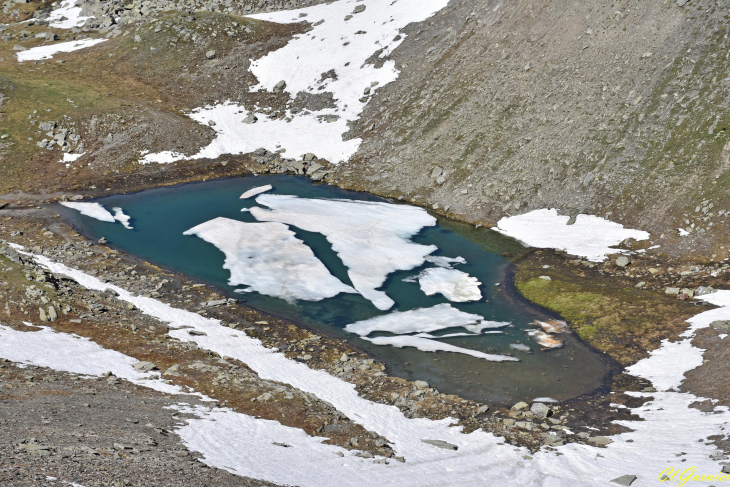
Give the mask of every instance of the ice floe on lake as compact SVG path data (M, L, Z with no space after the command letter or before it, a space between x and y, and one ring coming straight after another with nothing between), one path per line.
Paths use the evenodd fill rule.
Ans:
M125 228L130 229L134 228L129 223L131 217L125 214L122 208L117 207L113 208L114 214L111 213L99 203L81 202L75 202L61 201L61 205L78 211L83 215L102 221L111 223L120 222Z
M293 99L300 93L316 96L332 92L333 106L315 111L287 112L285 117L273 119L265 115L228 101L217 105L200 107L189 116L203 125L213 120L217 137L206 147L191 157L170 151L142 155L141 163L168 163L187 158L215 158L221 155L252 152L264 142L270 151L279 146L286 150L287 156L296 157L310 152L333 163L346 161L357 151L361 143L360 137L343 141L343 134L349 131L351 122L357 119L375 91L397 79L399 72L391 59L381 63L373 60L388 56L408 35L401 30L409 24L427 19L446 6L448 0L369 0L366 4L346 0L304 8L251 15L256 19L280 23L301 22L305 16L312 29L296 36L284 46L251 63L251 70L260 82L252 90L272 90L282 79L286 84L285 90ZM355 7L365 9L354 14ZM256 123L243 123L253 118Z
M568 225L570 217L566 215L558 215L557 209L539 209L520 215L502 218L493 229L503 234L516 239L532 247L545 248L551 248L563 250L570 254L583 257L590 261L599 262L605 260L607 255L624 252L612 247L629 238L637 240L646 240L651 236L648 232L624 228L621 224L591 215L578 215L572 225Z
M406 335L374 337L375 338L363 337L366 340L378 345L385 346L387 345L399 348L408 347L413 347L425 352L444 352L459 353L494 362L519 361L519 359L510 356L498 354L491 354L452 345L435 340L429 335L418 334L414 335Z
M445 303L429 308L421 308L402 312L394 311L388 314L349 324L345 327L346 331L360 335L364 339L374 344L383 346L406 347L413 347L426 352L435 352L439 351L465 354L492 361L516 361L517 359L503 355L489 354L440 342L436 339L455 337L475 336L487 328L499 328L509 325L509 323L484 320L482 316L461 311ZM456 333L440 336L429 335L428 333L455 327L463 327L471 333ZM397 336L368 337L373 332L390 332ZM418 333L415 335L405 335L409 333Z
M34 47L20 52L16 54L18 62L37 60L50 59L56 54L62 52L71 52L86 48L106 41L109 39L83 39L73 41L56 43Z
M342 293L357 293L354 289L333 276L307 245L295 237L294 233L284 224L273 222L250 223L219 217L199 225L183 233L187 235L195 235L217 247L225 256L224 268L230 271L229 285L248 285L247 291L255 291L265 295L281 298L289 302L300 300L318 301Z
M246 191L240 196L240 199L246 199L260 194L269 191L273 189L273 186L269 184L270 185L266 185L253 188Z
M483 316L464 312L455 308L446 302L429 308L422 308L406 311L394 311L388 314L360 321L346 325L345 330L362 336L366 336L374 332L388 332L396 334L402 334L420 332L431 332L454 327L467 327L471 325L480 325L484 323L484 328L499 328L508 325L509 323L483 321Z
M115 217L99 203L72 202L62 201L61 205L78 211L83 215L102 221L113 223L116 221Z
M479 287L481 283L477 278L473 277L466 273L455 269L439 268L429 268L420 273L419 278L419 284L423 293L429 296L440 293L450 301L455 302L460 302L477 301L481 299L482 295Z
M430 255L425 257L426 261L443 268L451 268L455 264L464 264L468 262L462 257L450 258L452 257Z
M287 195L275 195L265 194L257 197L256 202L269 208L252 207L251 214L259 221L278 222L294 226L306 231L323 234L348 270L348 275L355 289L379 309L384 310L391 308L395 302L378 288L383 285L388 275L398 270L407 270L420 266L427 256L438 248L414 243L409 240L425 227L435 225L437 220L420 207L366 201L329 199L310 199Z
M297 456L286 453L249 457L247 448L270 452L259 445L258 440L268 441L261 431L269 425L262 420L254 423L239 422L234 415L210 415L207 421L192 421L177 430L189 448L202 453L204 463L238 474L275 482L320 487L376 485L400 487L404 485L441 486L458 481L460 486L470 487L495 484L552 487L595 486L627 474L639 475L635 485L653 485L660 472L677 461L677 453L684 452L682 465L690 465L707 474L718 473L722 467L713 455L721 451L706 438L724 434L730 418L727 407L717 406L710 414L688 406L705 398L664 389L681 383L685 372L697 366L695 357L702 357L702 351L691 345L693 333L714 321L730 319L730 291L722 291L699 298L721 307L700 313L689 320L690 327L682 336L681 346L673 356L664 352L667 342L630 368L629 373L649 378L661 390L652 393L630 392L626 394L649 400L642 405L629 410L643 421L617 420L628 431L609 437L613 441L597 453L596 447L575 443L559 447L557 452L542 450L533 453L504 443L504 439L479 430L464 435L451 418L435 421L424 418L407 419L398 408L369 401L359 396L353 385L319 370L315 370L264 347L260 341L222 326L219 321L167 305L154 299L133 295L121 288L36 254L35 260L49 271L75 279L81 286L98 291L112 289L119 294L119 299L134 304L143 312L169 324L173 338L195 343L200 347L244 362L263 379L285 382L328 402L359 425L388 439L396 452L406 458L406 463L377 464L353 456L328 460L320 449L306 446L291 448ZM421 439L438 439L458 446L458 451L446 450L424 444ZM207 335L194 336L187 333L190 329L204 331ZM297 476L292 480L283 477L287 471ZM243 441L250 434L257 442ZM665 367L671 359L678 367Z
M114 215L114 219L122 224L125 228L130 229L134 228L129 224L131 217L125 214L122 208L118 207L113 207Z

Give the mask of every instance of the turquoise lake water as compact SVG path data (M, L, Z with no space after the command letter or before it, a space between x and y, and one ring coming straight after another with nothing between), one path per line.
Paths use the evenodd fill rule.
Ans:
M359 294L341 294L318 302L300 301L292 305L280 299L254 293L240 294L232 292L241 286L228 286L229 272L223 268L224 256L216 247L195 236L183 236L186 230L217 217L255 223L255 217L241 209L256 206L255 198L240 200L240 195L250 188L270 184L275 188L269 194L296 195L303 198L338 198L374 201L387 201L367 194L352 192L326 185L314 185L305 177L283 176L258 176L237 178L154 189L127 195L116 195L94 200L107 208L120 207L131 217L132 231L117 223L108 223L81 215L77 211L59 206L58 211L83 234L95 240L103 236L117 249L215 286L241 303L279 317L288 319L323 333L343 338L385 363L390 373L404 378L425 380L441 391L480 401L504 404L546 396L561 400L587 393L600 387L608 369L602 358L571 335L559 335L567 343L563 349L544 351L525 333L535 319L544 320L555 317L523 299L505 283L511 264L500 254L523 252L520 245L490 230L447 221L425 228L412 239L415 243L438 246L434 255L465 258L468 263L454 267L479 279L483 298L479 302L449 303L462 311L483 316L487 320L511 322L510 327L499 329L505 333L440 339L446 343L479 351L515 356L520 362L491 362L458 353L429 353L410 348L401 349L375 345L343 329L345 325L391 312L431 307L449 301L441 295L427 296L421 291L418 282L403 282L433 264L391 274L382 288L397 304L389 311L380 311ZM309 246L334 276L351 285L346 268L323 235L290 228ZM516 342L530 346L534 353L526 354L510 349L509 344ZM464 329L452 328L434 334L455 333Z

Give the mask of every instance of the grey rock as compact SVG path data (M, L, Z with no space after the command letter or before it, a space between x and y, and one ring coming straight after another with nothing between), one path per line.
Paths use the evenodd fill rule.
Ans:
M98 241L98 243L102 245L105 245L109 242L108 241L105 237L101 237Z
M141 361L132 365L133 368L138 371L143 372L147 372L156 369L156 365L148 361Z
M40 308L39 311L39 318L41 322L47 322L48 320L45 310L42 308Z
M436 178L443 175L443 170L441 167L435 166L437 167L434 167L431 173L431 178Z
M612 443L614 441L609 438L602 436L596 436L588 439L589 442L599 446L605 446Z
M258 119L253 113L249 113L245 119L244 118L243 123L250 124L256 123L258 120Z
M695 296L700 296L717 292L718 291L711 286L699 286L694 292Z
M631 263L627 256L621 256L616 259L616 264L619 266L623 267L627 266Z
M458 446L447 442L442 440L422 439L421 442L443 449L450 450L454 450L454 451L458 450Z
M637 479L637 476L633 475L629 475L627 474L611 480L610 482L614 483L619 485L628 487L629 486Z
M47 314L48 320L52 322L57 320L58 319L58 315L54 307L49 305Z
M44 132L53 130L56 126L56 122L52 122L48 121L50 122L43 122L38 125L39 130L44 131Z
M529 409L529 405L525 402L521 401L512 406L511 410L516 411L522 411L527 410Z
M18 45L16 45L13 47L13 51L22 51L26 50L26 48L22 46Z
M364 5L357 5L353 11L353 14L357 14L362 12L366 10L366 6Z
M216 56L216 51L214 50L210 50L205 53L206 59L214 59Z
M275 93L280 93L284 91L286 87L286 82L283 80L281 80L274 86L273 91Z
M714 321L709 325L714 329L720 331L726 331L730 330L730 321L724 320L717 320L719 321Z
M680 288L674 287L667 287L665 290L665 294L672 295L678 295L680 292Z
M688 0L677 0L676 2L679 7L683 7L685 5L690 1Z
M416 380L414 383L417 388L420 389L425 389L429 388L429 383L425 381L421 380Z
M546 405L542 403L533 403L530 410L537 418L544 418L549 416L552 412L550 408Z

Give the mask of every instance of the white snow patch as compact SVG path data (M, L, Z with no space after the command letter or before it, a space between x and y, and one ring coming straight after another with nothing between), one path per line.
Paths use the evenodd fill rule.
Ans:
M449 301L458 302L479 301L482 297L479 287L481 283L477 278L473 277L466 273L455 269L439 268L429 268L420 273L419 278L419 283L422 291L427 295L433 295L439 293L446 297Z
M331 274L324 265L314 254L286 225L274 222L248 223L221 217L218 217L184 232L185 235L195 235L214 245L225 254L224 268L231 272L230 285L248 285L252 291L293 302L299 299L312 301L316 301L331 297L341 293L357 293L352 287L346 285Z
M107 39L84 39L74 41L64 42L40 46L21 51L16 54L18 62L34 60L50 59L56 54L60 52L71 52L86 48L107 41Z
M281 478L285 471L296 472L296 484L304 486L351 486L372 485L393 486L414 485L431 486L450 485L458 478L459 485L467 487L494 484L552 487L595 486L625 474L640 475L635 485L650 485L666 467L695 466L698 473L717 474L723 466L709 457L718 451L714 445L697 440L722 434L730 419L727 407L718 406L713 414L687 407L702 398L690 394L673 392L629 393L636 396L655 398L630 412L641 417L644 421L616 421L632 431L610 437L614 442L597 452L596 448L574 443L559 448L559 456L545 450L535 453L529 462L522 459L529 451L504 444L503 439L482 431L465 434L449 419L434 421L423 418L406 419L396 407L373 403L358 396L353 386L320 370L314 370L263 347L258 340L237 334L214 320L147 298L132 295L127 291L42 256L34 256L37 262L52 272L68 276L88 288L100 291L112 289L119 293L119 298L136 305L141 311L170 324L171 334L180 340L194 342L201 347L243 361L264 379L285 382L327 401L358 424L389 439L398 453L405 456L408 462L377 465L349 456L335 462L336 467L321 461L320 450L311 449L313 455L289 463L276 461L279 455L269 455L261 461L229 445L251 445L259 449L258 443L246 442L247 426L233 427L233 422L219 424L221 416L211 417L219 421L191 422L177 431L191 448L201 452L207 464L235 473L285 483ZM703 312L692 318L686 341L695 330L719 319L730 320L730 290L700 297L723 308ZM662 369L660 363L654 363L655 352L637 364L651 377L677 378L683 371ZM424 444L421 439L439 439L459 446L459 451L444 450ZM208 336L192 336L181 325L207 332ZM681 451L686 462L674 463ZM308 447L300 447L296 453L308 452Z
M441 351L446 352L459 353L494 362L515 361L519 361L519 359L505 355L491 354L456 346L440 342L433 339L432 335L420 334L414 335L405 335L371 338L367 337L363 337L363 339L382 346L389 345L399 348L408 347L413 347L425 352L437 352Z
M678 228L679 236L683 236L682 237L690 235L690 233L686 230L682 228Z
M114 219L122 224L125 228L130 229L134 228L129 224L131 217L125 214L122 208L118 207L113 207L114 215Z
M479 315L467 313L459 310L444 302L430 308L421 308L402 312L394 311L388 314L356 322L346 325L345 330L364 337L376 331L389 332L395 334L402 334L418 332L431 332L454 327L465 327L473 325L481 325L484 318ZM493 326L485 326L497 328L505 325L495 322L486 322L494 324Z
M268 191L273 189L273 185L265 185L250 189L243 193L240 197L240 199L246 199Z
M63 29L68 29L82 25L89 17L81 17L82 8L76 6L77 0L64 0L59 8L52 11L46 19L49 23L49 27ZM63 16L67 19L62 20Z
M66 163L70 163L75 161L85 154L85 152L80 154L76 154L64 153L61 162Z
M22 332L0 324L0 356L11 361L25 364L51 368L56 370L99 377L109 370L118 378L162 392L173 394L184 394L180 387L168 384L159 379L159 373L142 373L132 367L138 360L113 350L106 349L86 338L73 334L57 332L48 327L40 327L39 331Z
M103 206L98 203L68 202L62 201L64 202L60 202L61 205L78 211L83 215L102 221L113 223L116 221L114 216L107 210Z
M296 36L286 45L251 63L251 70L261 83L251 90L272 90L281 79L287 83L286 91L294 98L300 92L315 94L332 92L336 107L313 112L305 111L293 115L289 110L284 118L271 119L262 113L250 112L242 106L228 102L195 110L189 115L196 121L206 124L211 120L215 122L216 140L190 158L215 158L223 154L235 154L251 152L265 143L269 150L279 146L295 156L311 152L333 163L346 161L358 150L362 139L343 140L343 134L350 130L349 123L357 119L371 97L363 95L367 88L371 93L397 79L399 73L393 60L385 61L380 68L365 62L379 50L381 58L389 55L407 36L401 31L408 24L425 20L447 5L448 0L370 0L366 3L343 0L306 8L253 15L257 19L280 23L301 22L303 13L313 27L309 32ZM144 156L141 163L168 163L187 158L182 154L168 151ZM365 5L367 9L346 19L356 6ZM242 122L250 113L254 113L258 120L251 124ZM337 79L322 75L333 69Z
M629 237L638 240L646 240L650 236L649 232L624 228L623 225L592 215L577 215L574 225L566 225L570 217L566 215L559 216L556 209L539 209L520 215L502 218L493 229L503 234L519 240L532 247L561 249L572 255L584 257L589 261L600 262L606 259L607 254L621 253L623 250L610 247L618 244Z
M395 302L377 287L381 287L390 273L400 270L409 270L422 264L426 256L435 251L438 247L415 244L409 240L424 227L435 225L436 220L424 210L418 207L377 202L331 199L309 199L286 195L266 195L255 198L257 203L266 206L271 210L257 207L251 208L251 214L258 220L284 223L309 231L323 234L331 244L345 266L349 269L348 274L355 289L379 309L384 310L391 308Z

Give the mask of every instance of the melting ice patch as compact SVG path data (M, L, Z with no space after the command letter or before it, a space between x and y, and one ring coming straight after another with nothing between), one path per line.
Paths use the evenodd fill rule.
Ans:
M439 268L430 268L423 271L419 276L419 283L422 291L427 295L441 294L449 300L453 302L479 301L482 297L479 287L481 283L477 278L473 277L466 273L455 269Z
M78 211L83 215L102 221L113 223L116 221L114 216L99 203L68 202L60 202L61 205Z
M249 285L248 291L254 291L291 302L298 300L318 301L342 293L356 293L354 289L332 276L323 263L316 258L311 249L307 246L284 224L272 222L258 223L247 223L220 217L204 223L184 232L185 235L195 235L216 246L225 256L224 268L230 271L229 285Z
M56 54L60 52L71 52L86 48L107 41L107 39L83 39L74 41L64 42L40 46L28 49L17 53L16 55L19 62L34 60L50 59Z
M438 351L457 353L468 355L485 360L497 362L512 361L520 361L517 358L505 355L495 354L489 354L482 352L452 345L435 340L429 335L417 334L415 335L406 335L370 338L364 337L363 339L382 346L389 345L398 348L409 347L413 347L425 352L440 352Z
M280 23L300 22L305 15L312 27L309 32L295 36L288 44L251 63L251 70L260 82L252 90L271 90L282 80L286 82L285 90L294 98L301 92L312 94L332 93L335 107L311 112L306 110L296 114L287 111L284 118L270 119L263 113L250 112L242 106L228 102L219 105L202 107L192 112L190 117L203 124L213 121L217 137L209 145L190 158L214 158L227 153L234 154L252 152L264 142L270 150L279 145L295 156L311 152L334 163L348 160L359 148L362 139L343 140L343 134L350 130L350 123L358 118L370 98L365 92L371 93L397 79L399 73L393 60L385 61L378 69L372 59L388 56L407 37L401 30L410 23L423 21L447 5L448 0L370 0L366 3L343 0L306 8L253 15L252 18ZM169 152L144 155L140 162L168 163L187 158L184 154ZM250 115L256 116L256 123L242 123Z
M467 261L462 257L458 257L454 258L443 256L436 256L430 255L425 258L426 261L443 268L451 268L455 264L465 264Z
M421 308L402 312L395 311L388 314L349 324L345 327L346 331L362 336L366 336L373 332L380 331L401 334L419 332L431 332L454 327L465 327L483 323L483 316L467 313L459 310L446 303L428 308ZM499 328L509 323L485 322L494 324L489 327Z
M384 310L391 308L395 302L383 292L376 289L381 287L390 273L401 270L408 270L421 265L427 255L435 251L438 247L415 244L409 240L424 227L435 225L436 220L421 208L410 206L376 202L330 199L309 199L286 195L262 195L256 198L257 203L266 206L271 210L257 207L251 208L251 214L258 220L284 223L309 231L323 234L348 270L348 274L355 289L379 309Z
M613 254L623 252L623 250L611 248L626 239L645 240L651 236L648 232L624 228L621 224L591 215L578 215L573 225L567 225L570 217L566 215L562 216L558 214L556 209L541 209L520 215L502 218L493 229L501 233L519 240L532 247L561 249L570 254L583 257L594 262L600 262L606 259L607 254Z
M134 228L129 224L131 217L125 214L122 208L118 207L113 207L114 215L114 219L122 224L125 228L130 229Z
M246 199L268 191L273 189L273 185L265 185L250 189L243 193L240 197L240 199Z

